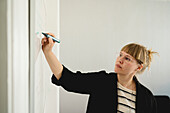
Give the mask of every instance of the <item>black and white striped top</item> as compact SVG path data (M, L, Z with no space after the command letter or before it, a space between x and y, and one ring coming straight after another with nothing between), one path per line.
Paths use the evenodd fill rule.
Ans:
M118 110L117 108L118 113L135 113L135 108L136 110L135 106L136 100L136 91L131 90L126 88L127 87L122 86L118 81Z

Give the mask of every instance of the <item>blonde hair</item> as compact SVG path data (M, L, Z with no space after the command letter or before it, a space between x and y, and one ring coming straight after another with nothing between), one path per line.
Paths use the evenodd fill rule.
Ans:
M139 64L143 64L143 68L139 71L136 73L139 74L143 73L146 68L147 66L149 70L150 66L150 65L153 58L153 54L157 53L158 54L157 52L153 51L152 50L152 49L147 50L147 48L139 44L133 43L131 43L126 45L120 50L123 51L129 54L134 57Z

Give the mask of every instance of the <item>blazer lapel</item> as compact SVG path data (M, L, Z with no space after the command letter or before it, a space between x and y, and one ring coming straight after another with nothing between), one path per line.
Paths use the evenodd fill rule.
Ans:
M145 112L145 108L142 106L145 106L143 102L144 102L144 98L142 97L142 93L143 94L141 90L141 86L139 82L135 76L133 77L135 78L133 78L136 83L136 113L143 113L144 110Z

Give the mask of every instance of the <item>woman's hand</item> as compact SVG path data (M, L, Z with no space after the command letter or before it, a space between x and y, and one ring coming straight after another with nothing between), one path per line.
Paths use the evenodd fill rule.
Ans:
M42 44L42 49L45 55L45 53L53 52L52 51L52 49L54 45L55 41L51 40L53 39L51 38L44 37L41 42ZM54 37L55 37L55 35L51 33L46 33L48 34Z

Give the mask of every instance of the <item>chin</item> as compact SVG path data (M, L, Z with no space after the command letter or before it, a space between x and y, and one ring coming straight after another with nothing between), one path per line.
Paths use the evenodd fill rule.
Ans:
M120 73L121 71L120 70L115 68L114 71L116 73Z
M126 74L124 73L123 72L123 71L119 69L115 68L114 71L115 73L120 74Z

